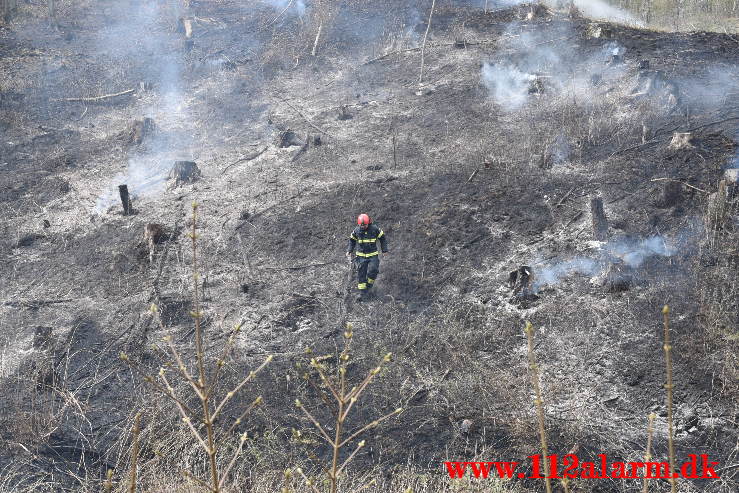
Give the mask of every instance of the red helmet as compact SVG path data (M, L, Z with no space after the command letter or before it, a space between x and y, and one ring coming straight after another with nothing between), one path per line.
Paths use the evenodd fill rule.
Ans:
M360 226L368 226L372 222L370 217L366 214L360 214L357 219L357 224Z

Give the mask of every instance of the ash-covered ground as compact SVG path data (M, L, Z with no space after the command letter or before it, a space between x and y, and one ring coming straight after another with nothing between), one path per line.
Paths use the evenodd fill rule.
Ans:
M118 357L121 352L153 375L166 360L162 338L169 335L183 354L193 354L191 204L198 203L198 254L207 354L217 355L234 324L244 323L225 372L223 389L272 354L276 358L234 402L234 409L262 394L265 403L225 441L236 440L240 431L253 437L233 475L234 490L255 492L263 472L311 464L307 453L328 454L293 400L300 398L321 417L319 391L301 379L308 347L316 354L337 355L347 322L353 326L355 359L348 372L356 382L388 351L395 357L367 391L354 419L357 425L401 406L404 412L365 435L368 445L353 462L354 473L374 475L400 492L420 475L445 492L443 460L520 460L540 450L523 325L533 323L551 454L576 450L583 461L605 452L611 461L643 459L649 413L656 413L653 457L668 457L662 306L671 306L676 454L680 462L693 452L720 462L721 480L679 480L680 491L730 492L737 489L737 193L731 169L739 167L739 44L735 36L712 33L665 33L516 2L437 2L427 31L431 2L234 2L62 4L52 27L33 4L0 28L0 319L2 410L0 414L0 483L5 491L79 491L99 487L108 469L126 481L134 413L143 411L140 481L151 491L178 480L181 467L199 470L205 459L172 405ZM353 301L344 249L358 213L368 212L388 236L390 255L382 256L376 296L363 304ZM578 480L570 491L635 491L641 480ZM176 161L195 162L200 172L191 182L169 177ZM500 486L505 491L542 491L540 481L523 480ZM135 213L124 216L117 190L127 183ZM597 198L604 204L605 231L590 210ZM151 248L144 235L148 223L162 226ZM510 282L510 274L524 265L532 278ZM652 491L669 491L667 481L652 481ZM148 310L156 304L161 323Z

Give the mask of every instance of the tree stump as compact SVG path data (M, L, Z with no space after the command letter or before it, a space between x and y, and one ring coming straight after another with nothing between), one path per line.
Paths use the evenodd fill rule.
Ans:
M593 235L596 240L604 242L608 240L608 221L604 211L602 198L598 197L591 199L590 203L592 222Z
M692 145L693 136L692 133L685 133L675 132L670 143L668 147L672 150L691 149L695 146Z
M178 187L186 183L191 183L195 181L200 177L201 173L196 163L191 161L176 161L167 178L172 181L170 188Z
M303 146L306 142L301 138L294 132L290 129L280 132L276 143L278 148L286 148L292 146Z
M188 18L182 18L182 17L178 19L178 23L177 32L181 34L184 34L186 38L191 38L193 33L192 24L192 20Z
M354 117L349 113L347 105L341 105L339 108L339 114L337 118L338 120L343 121L350 119Z

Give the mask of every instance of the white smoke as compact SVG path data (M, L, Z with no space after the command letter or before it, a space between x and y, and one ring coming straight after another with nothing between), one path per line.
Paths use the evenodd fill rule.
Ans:
M287 12L296 14L302 17L304 14L306 9L306 5L304 0L265 0L267 4L268 4L280 12L281 12L287 9Z
M619 260L630 267L636 268L642 265L648 258L657 256L666 257L674 255L676 248L668 246L663 237L659 236L652 236L645 239L636 240L630 239L614 240L604 245L597 256L593 258L582 256L578 256L544 264L534 262L534 292L545 286L553 286L558 284L564 279L572 275L578 274L593 277L603 274L614 260Z
M639 26L644 25L638 19L628 12L615 6L610 5L606 2L601 0L574 0L575 5L585 16L614 22Z
M532 32L521 31L529 27L518 23L513 23L507 27L499 52L505 54L503 60L483 64L481 71L481 81L488 88L490 96L505 111L516 111L542 91L549 95L564 94L588 101L600 93L593 83L593 77L613 85L627 74L626 64L621 63L625 53L624 47L613 41L604 42L601 48L586 56L569 40L578 36L568 26L544 27ZM548 101L554 100L549 96Z
M535 274L535 278L534 289L535 291L546 285L552 286L558 284L562 279L574 274L580 274L590 276L595 276L600 272L601 268L600 264L596 261L592 259L584 257L576 257L570 259L564 260L551 265L535 266L534 270Z
M490 92L491 97L505 109L511 111L518 109L527 102L532 81L535 81L535 76L531 74L523 72L514 66L501 64L495 65L484 63L482 69L482 81Z
M623 9L614 6L603 0L574 0L574 4L585 16L619 23L641 26L643 24L634 15ZM526 3L534 3L534 0L487 0L457 0L457 4L484 7L487 3L487 8L490 9L509 7ZM544 3L553 8L560 7L568 5L568 1L554 0L546 0Z
M643 240L636 242L624 240L622 241L610 242L603 248L607 253L613 257L619 258L630 267L638 267L648 258L654 256L670 256L674 254L674 249L669 247L661 236L652 236Z
M551 147L550 154L551 154L552 164L557 165L569 161L570 155L570 146L568 140L564 135L560 134L556 138Z
M169 28L176 13L153 1L144 5L132 14L116 17L117 22L98 32L95 48L105 56L110 57L115 65L127 65L129 70L151 85L150 89L136 94L140 106L134 109L132 120L148 117L153 119L155 132L129 153L126 170L119 173L104 185L95 205L96 212L100 213L119 202L118 195L118 185L127 184L132 197L139 198L160 194L164 189L165 179L174 162L181 159L191 159L190 150L193 139L192 129L187 126L192 120L188 115L183 74L184 57L182 33L172 32Z

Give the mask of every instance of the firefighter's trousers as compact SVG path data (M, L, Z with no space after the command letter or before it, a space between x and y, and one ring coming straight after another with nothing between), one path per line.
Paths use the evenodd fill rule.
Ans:
M358 284L357 286L360 292L372 287L376 280L379 273L379 267L380 263L379 256L376 255L371 257L355 257L358 277Z

